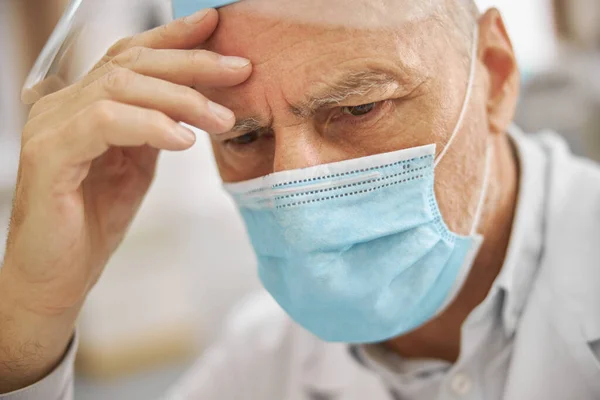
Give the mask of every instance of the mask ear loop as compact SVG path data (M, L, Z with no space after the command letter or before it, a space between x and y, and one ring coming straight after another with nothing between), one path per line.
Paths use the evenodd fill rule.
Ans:
M476 66L478 42L479 38L479 32L477 24L474 30L472 47L470 69L467 89L460 114L456 125L446 145L436 159L434 164L434 168L436 167L446 154L458 132L462 126L463 121L467 111L473 88Z
M477 206L473 223L470 234L472 236L477 234L477 229L480 223L487 194L489 183L489 178L490 174L492 157L493 157L492 146L488 143L486 151L486 159L485 164L484 175L481 192L480 198Z

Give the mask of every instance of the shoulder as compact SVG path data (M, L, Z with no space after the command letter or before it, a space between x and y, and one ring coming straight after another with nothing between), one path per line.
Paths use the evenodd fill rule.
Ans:
M575 156L570 151L565 141L558 134L551 132L541 132L520 137L519 141L536 152L542 154L544 173L539 175L545 180L543 185L544 191L544 216L546 227L546 232L551 239L556 235L566 237L568 232L570 238L582 238L593 239L592 234L600 235L600 174L600 165L589 160ZM566 246L561 246L564 251Z
M532 140L536 141L547 155L548 159L550 191L557 196L551 199L550 206L552 211L571 213L575 211L569 204L573 202L582 202L597 209L600 196L600 165L590 160L573 155L570 151L565 141L558 134L551 132L541 132L532 136ZM583 194L583 197L577 196Z
M258 292L243 299L231 312L218 338L202 355L168 396L167 399L217 399L230 400L242 398L272 400L286 398L290 382L298 381L297 366L302 365L304 354L298 338L298 328L285 314L266 292Z
M591 255L600 256L600 166L592 161L577 157L571 154L563 140L555 134L547 133L537 134L535 138L547 155L547 165L545 203L546 239L547 243L546 252L560 258L567 257L573 262L577 261L583 265L588 265L600 271L600 258Z
M600 170L597 164L573 156L560 136L551 133L530 134L519 138L528 151L523 155L535 157L536 179L544 182L540 185L529 184L539 190L541 223L540 236L541 252L535 252L530 260L523 258L518 261L521 267L530 262L536 264L533 286L523 293L526 303L520 315L518 333L515 337L506 393L509 398L599 398L600 390L600 273Z
M285 363L292 364L302 361L319 340L314 336L295 323L266 291L262 290L251 294L240 301L232 310L225 323L221 338L233 348L238 348L242 347L249 356L265 359L279 359L278 366Z
M600 338L600 166L594 162L574 156L560 137L551 133L540 133L531 137L545 153L547 162L544 220L544 243L539 274L540 283L548 289L548 303L555 312L563 311L577 315L585 331L595 338Z
M233 311L225 328L225 336L235 343L231 348L244 346L251 361L249 368L261 370L261 376L268 380L268 385L276 387L285 382L287 394L309 393L315 398L344 397L350 393L354 396L358 393L365 393L366 398L383 398L387 392L377 377L370 373L354 359L346 344L325 342L295 323L265 291L261 291L242 301ZM271 397L265 396L254 398L289 398L286 396L280 395Z

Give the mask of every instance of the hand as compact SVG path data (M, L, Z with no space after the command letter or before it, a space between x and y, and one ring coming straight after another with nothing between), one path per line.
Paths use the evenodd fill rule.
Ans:
M236 118L230 110L210 102L194 88L238 85L251 75L251 66L247 60L222 56L202 50L194 50L212 34L218 23L218 13L212 9L118 42L113 46L99 64L81 81L43 98L34 105L23 132L21 156L15 200L4 265L0 275L0 377L0 392L25 386L40 379L54 367L63 353L72 334L74 321L87 294L99 277L110 257L120 243L152 181L159 150L183 151L193 145L195 138L192 132L177 123L182 121L211 133L225 132L232 128ZM34 354L17 354L26 342L36 344Z

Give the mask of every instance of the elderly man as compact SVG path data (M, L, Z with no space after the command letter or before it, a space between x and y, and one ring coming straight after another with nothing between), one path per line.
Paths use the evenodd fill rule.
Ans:
M271 297L260 296L238 309L218 341L169 397L175 399L594 399L600 396L600 173L591 163L573 158L555 135L525 136L511 126L518 92L519 76L510 41L496 9L479 16L470 1L366 0L244 0L219 10L205 9L169 25L117 43L89 75L73 85L36 102L24 131L21 164L6 258L0 277L0 390L2 399L67 399L71 397L74 322L83 301L122 238L149 185L159 150L182 150L194 145L194 133L176 122L182 121L210 133L220 174L239 207L258 258L260 278Z

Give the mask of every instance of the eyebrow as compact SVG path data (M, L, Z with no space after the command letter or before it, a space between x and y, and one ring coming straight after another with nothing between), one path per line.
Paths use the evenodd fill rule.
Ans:
M347 74L332 83L325 84L313 93L308 95L305 100L291 106L290 111L295 115L301 117L310 117L322 108L338 105L349 98L357 96L364 96L375 90L389 89L390 85L399 82L394 76L388 73L380 71L360 71Z
M266 127L264 123L262 123L260 119L256 117L250 117L238 120L236 120L234 127L229 131L233 134L240 134L258 131L265 129Z
M364 96L377 89L389 89L390 85L399 82L394 76L386 72L374 71L360 71L347 74L332 83L323 84L316 90L312 93L307 95L303 101L289 106L291 113L299 117L307 118L312 116L320 110L326 107L338 105L349 98L356 96ZM266 129L268 126L259 117L250 117L237 120L234 126L230 132L232 134L242 134Z

